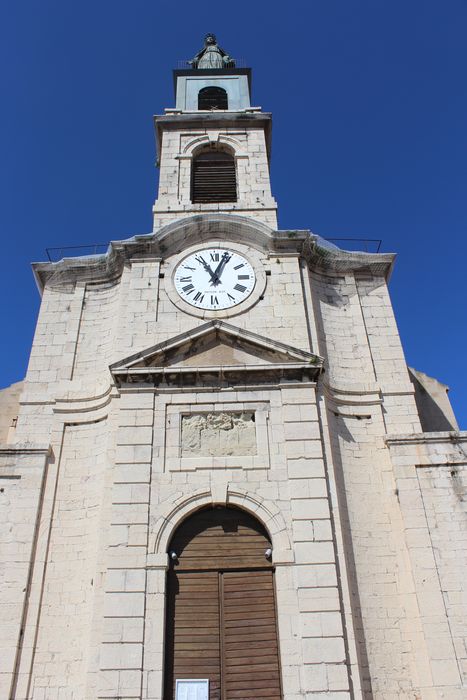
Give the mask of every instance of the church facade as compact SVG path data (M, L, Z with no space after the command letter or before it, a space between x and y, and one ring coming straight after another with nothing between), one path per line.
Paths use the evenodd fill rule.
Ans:
M0 394L1 423L0 474L2 577L1 608L0 697L12 700L159 700L310 699L458 700L467 697L465 495L467 433L459 432L443 386L406 365L387 286L395 255L344 251L306 230L278 230L269 174L271 115L251 105L251 71L238 68L210 34L188 70L175 71L176 106L155 117L160 174L153 233L111 243L106 254L33 265L42 300L26 381Z

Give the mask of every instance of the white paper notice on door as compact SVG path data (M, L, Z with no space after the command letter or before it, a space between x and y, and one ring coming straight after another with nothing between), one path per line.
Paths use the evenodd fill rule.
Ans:
M175 700L209 700L209 679L176 679L176 689Z

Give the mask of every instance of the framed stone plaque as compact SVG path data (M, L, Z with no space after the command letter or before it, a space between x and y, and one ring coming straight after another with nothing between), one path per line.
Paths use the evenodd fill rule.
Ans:
M175 700L209 700L209 679L176 679L176 687Z

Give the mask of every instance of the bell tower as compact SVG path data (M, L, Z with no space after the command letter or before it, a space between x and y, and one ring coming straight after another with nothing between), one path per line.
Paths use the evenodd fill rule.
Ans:
M262 112L260 107L251 106L251 68L236 68L236 62L218 46L214 35L207 34L204 48L188 63L192 68L174 71L175 107L166 109L165 114L154 117L160 172L158 196L153 208L155 231L170 221L195 213L225 212L252 217L264 222L273 228L277 228L277 205L271 193L270 176L271 114Z

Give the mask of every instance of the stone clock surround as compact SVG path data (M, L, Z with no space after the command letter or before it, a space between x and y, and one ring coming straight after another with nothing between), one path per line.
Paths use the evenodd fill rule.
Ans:
M182 252L171 257L168 264L164 266L164 287L168 297L177 308L190 315L206 319L218 319L227 318L244 313L255 304L265 293L269 265L265 264L264 258L257 249L249 245L238 243L232 243L227 239L222 239L222 226L219 226L219 238L188 247ZM227 247L248 259L254 270L256 277L255 286L251 293L244 301L227 309L215 310L198 309L181 298L174 285L174 276L179 264L187 257L193 253L200 252L208 248L221 247Z

